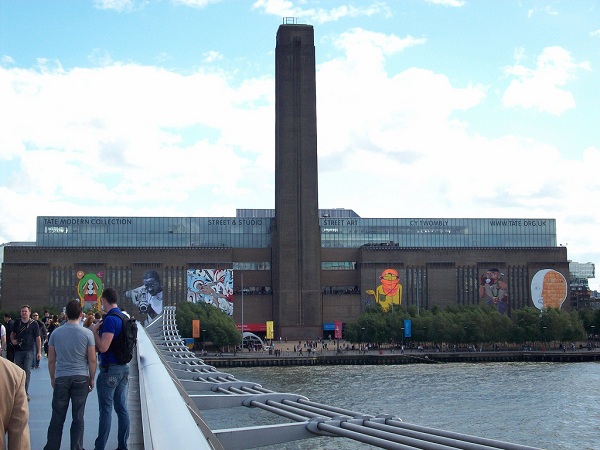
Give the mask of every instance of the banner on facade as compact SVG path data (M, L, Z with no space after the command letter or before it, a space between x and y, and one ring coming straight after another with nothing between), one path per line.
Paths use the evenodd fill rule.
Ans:
M200 338L200 320L192 320L192 337L195 338Z
M412 335L412 323L410 319L406 319L405 321L404 319L404 337L406 338L410 338Z
M342 322L340 321L335 321L334 324L335 328L334 329L334 338L337 339L341 339L342 337Z

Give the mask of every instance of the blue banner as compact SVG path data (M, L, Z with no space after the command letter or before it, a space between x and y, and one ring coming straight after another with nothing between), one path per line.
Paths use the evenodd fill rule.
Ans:
M407 338L411 337L412 333L411 332L412 324L410 319L406 319L408 320L404 320L404 337Z

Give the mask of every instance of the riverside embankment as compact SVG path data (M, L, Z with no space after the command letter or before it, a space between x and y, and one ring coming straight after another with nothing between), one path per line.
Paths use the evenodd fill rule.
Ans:
M579 351L513 351L467 352L424 352L386 353L370 352L363 354L349 352L344 354L319 354L308 356L283 355L277 356L266 353L242 353L235 356L226 354L221 356L210 355L200 356L206 364L216 367L249 367L282 366L335 365L388 365L421 364L466 363L517 362L550 362L567 363L600 361L600 350L581 350Z

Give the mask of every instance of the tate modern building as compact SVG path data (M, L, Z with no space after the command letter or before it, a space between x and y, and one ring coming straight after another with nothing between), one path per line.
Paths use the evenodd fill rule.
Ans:
M235 217L98 217L38 216L36 243L5 243L2 266L2 310L17 310L21 304L63 306L74 297L93 304L102 289L109 286L124 294L119 305L131 312L145 303L128 292L151 297L143 288L151 277L162 287L160 305L175 305L184 301L207 301L226 311L247 331L264 332L267 321L273 323L275 338L310 339L332 335L335 325L356 320L370 303L380 303L384 309L396 304L425 308L488 303L502 314L527 306L562 305L562 292L568 292L569 266L566 247L557 246L555 219L545 218L364 218L347 209L318 209L317 137L314 32L311 25L283 24L277 30L276 47L275 209L237 209ZM556 289L550 301L549 286Z

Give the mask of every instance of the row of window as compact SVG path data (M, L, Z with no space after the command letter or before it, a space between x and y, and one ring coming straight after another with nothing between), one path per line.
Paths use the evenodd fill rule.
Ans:
M271 227L273 219L269 217L201 218L150 218L56 217L38 217L37 228L37 245L47 247L206 247L267 248L271 246ZM383 245L413 248L449 247L462 248L485 247L556 247L556 225L554 219L368 219L353 218L320 218L320 225L322 246L329 248L357 248L364 245Z

